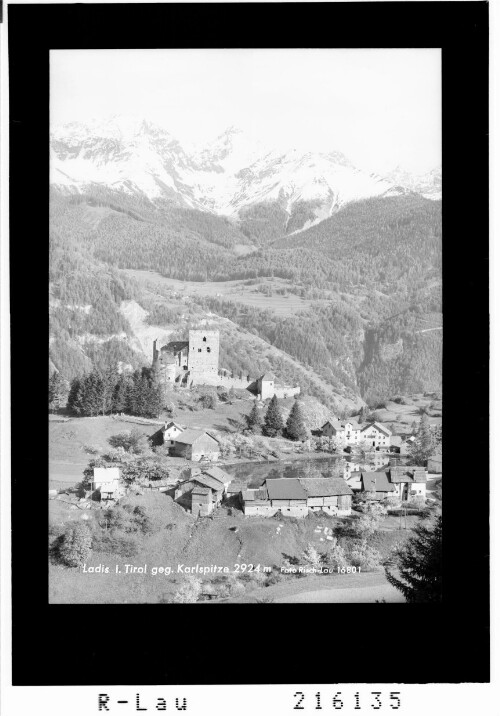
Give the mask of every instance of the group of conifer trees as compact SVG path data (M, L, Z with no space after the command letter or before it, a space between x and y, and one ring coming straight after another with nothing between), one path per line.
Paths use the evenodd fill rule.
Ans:
M308 436L308 431L305 425L301 408L297 399L295 400L287 420L285 424L278 403L277 395L274 395L270 402L264 417L261 414L255 401L251 411L246 419L248 430L255 433L261 433L268 437L272 437L283 436L291 440L298 441L306 440Z
M126 373L119 374L113 371L103 372L93 371L72 380L67 401L67 408L69 412L81 416L93 416L124 412L132 415L155 418L159 415L163 407L164 399L162 388L151 368L145 368L136 371L132 374Z

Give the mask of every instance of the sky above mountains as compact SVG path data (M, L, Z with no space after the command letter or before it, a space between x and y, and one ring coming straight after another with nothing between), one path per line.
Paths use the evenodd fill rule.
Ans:
M183 50L137 50L51 51L51 121L54 125L74 121L98 120L110 115L141 115L165 127L185 145L200 145L217 136L230 124L241 127L251 143L263 142L277 149L324 152L341 149L359 167L383 173L398 165L412 172L423 172L441 164L441 51L432 49L346 50L293 49L289 50Z

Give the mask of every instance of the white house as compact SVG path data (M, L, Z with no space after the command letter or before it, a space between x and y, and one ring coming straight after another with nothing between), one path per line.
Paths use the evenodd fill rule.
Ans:
M390 468L389 473L389 479L396 489L396 493L399 498L404 501L416 498L426 498L426 490L427 472L424 467L412 466L395 466Z
M389 448L391 444L391 439L392 433L390 429L378 422L374 422L363 427L360 432L360 436L359 440L362 442L369 442L372 447L385 447Z
M99 467L93 468L93 478L91 484L91 490L94 491L99 490L102 499L111 499L116 493L120 491L120 472L118 467L111 467L107 468Z
M184 430L181 426L173 421L171 421L166 423L162 429L163 437L163 443L168 445L169 447L173 447L176 439Z
M355 445L359 444L361 431L361 427L358 423L349 421L345 422L332 420L328 420L322 427L321 432L323 436L335 438L347 445Z

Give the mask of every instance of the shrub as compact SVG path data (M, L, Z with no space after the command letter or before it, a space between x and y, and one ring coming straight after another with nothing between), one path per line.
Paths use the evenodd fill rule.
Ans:
M355 566L359 566L364 571L372 571L381 565L382 558L380 552L368 545L367 540L365 538L354 545L353 546L350 553L350 562Z
M125 431L121 433L111 436L108 441L113 448L122 448L127 452L135 454L142 454L150 450L149 449L148 437L136 428L135 428L130 431Z
M172 601L175 603L195 603L198 601L202 588L202 581L196 577L190 577L185 579L181 586L174 596Z
M203 408L210 409L215 409L217 406L217 394L215 390L206 390L199 396L198 401L202 406Z
M136 538L131 534L121 533L115 530L111 533L103 533L97 537L94 537L93 544L94 550L115 555L126 558L131 558L137 555L139 550L138 544Z
M89 557L92 549L92 536L89 527L81 522L67 527L62 538L59 548L59 555L62 562L71 567L75 567L82 566Z

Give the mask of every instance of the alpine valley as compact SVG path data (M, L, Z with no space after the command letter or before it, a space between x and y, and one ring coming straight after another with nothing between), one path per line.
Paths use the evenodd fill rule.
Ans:
M322 153L277 150L233 127L205 146L184 146L164 128L142 119L112 118L105 121L54 127L51 135L50 280L50 370L56 369L68 380L94 368L151 365L153 339L185 339L189 328L209 324L220 329L222 368L255 376L271 370L281 381L297 385L332 409L351 409L406 393L441 389L442 329L441 298L441 169L417 177L399 167L385 177L355 167L339 150Z

